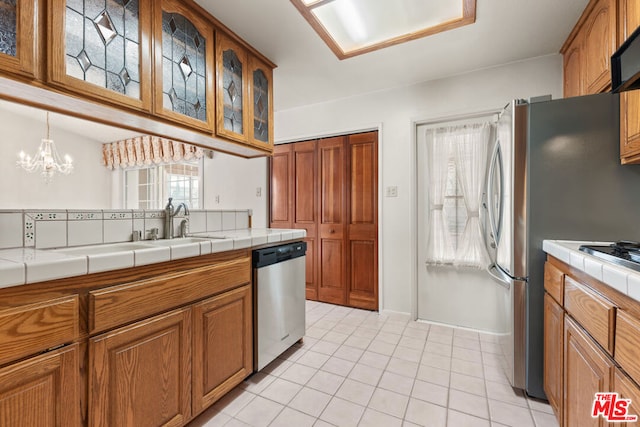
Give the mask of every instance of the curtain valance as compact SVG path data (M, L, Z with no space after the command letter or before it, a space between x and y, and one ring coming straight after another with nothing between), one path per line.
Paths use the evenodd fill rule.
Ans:
M103 144L103 164L110 169L123 168L121 169L140 167L155 164L164 164L173 162L186 161L198 159L203 157L204 153L203 149L190 144L174 141L164 138L148 135L144 135L129 139Z

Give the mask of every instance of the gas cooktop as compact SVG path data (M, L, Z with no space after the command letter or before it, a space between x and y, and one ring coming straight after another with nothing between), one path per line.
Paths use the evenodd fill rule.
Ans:
M579 246L579 250L595 256L607 261L632 269L636 271L640 271L640 242L624 241L619 241L606 246L586 245Z

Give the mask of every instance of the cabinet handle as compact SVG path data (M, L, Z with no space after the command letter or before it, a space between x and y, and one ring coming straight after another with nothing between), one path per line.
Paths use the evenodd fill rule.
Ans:
M334 234L335 232L334 228L333 230L332 228L330 231L331 234Z

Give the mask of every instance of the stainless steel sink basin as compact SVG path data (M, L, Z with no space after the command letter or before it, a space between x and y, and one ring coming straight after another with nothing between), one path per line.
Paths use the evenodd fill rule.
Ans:
M148 244L139 242L121 242L123 243L106 244L85 246L57 249L51 249L52 252L74 255L96 255L109 253L113 253L143 249L148 249L154 247Z
M211 240L208 238L203 238L189 237L181 238L177 237L179 238L167 239L155 240L151 240L145 241L146 244L160 246L174 246L186 244L195 243L205 242Z

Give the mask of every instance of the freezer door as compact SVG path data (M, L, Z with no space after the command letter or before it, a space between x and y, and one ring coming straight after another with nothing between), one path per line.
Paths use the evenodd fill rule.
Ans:
M527 281L514 280L499 267L494 264L487 269L492 278L503 288L502 301L506 315L505 333L498 335L499 344L502 352L502 360L503 368L511 384L515 388L524 389L526 385L526 358L525 353L526 343L526 289Z

